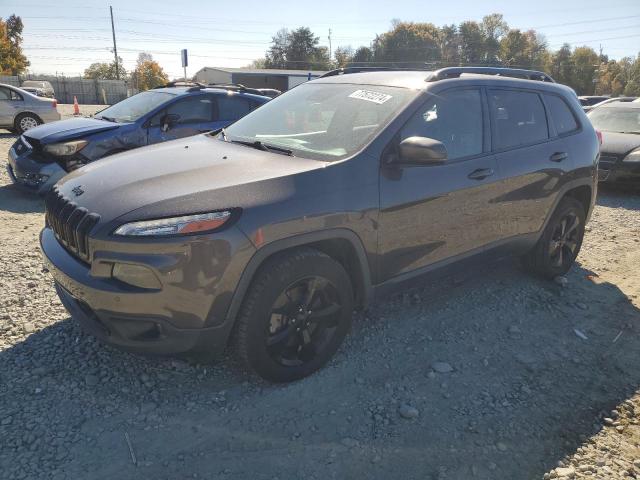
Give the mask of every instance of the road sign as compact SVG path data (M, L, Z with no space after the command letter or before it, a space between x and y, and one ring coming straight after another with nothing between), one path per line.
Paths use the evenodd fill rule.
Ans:
M182 49L181 51L182 67L184 68L188 66L188 60L187 49Z

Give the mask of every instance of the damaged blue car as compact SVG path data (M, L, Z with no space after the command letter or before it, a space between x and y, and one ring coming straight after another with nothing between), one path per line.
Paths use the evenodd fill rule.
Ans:
M114 154L144 146L181 138L219 129L227 126L268 101L270 97L259 95L259 91L239 86L208 86L200 84L173 84L139 93L109 107L89 118L75 118L42 125L29 130L19 137L9 151L7 170L12 181L20 187L41 195L46 194L56 182L68 173L86 164Z

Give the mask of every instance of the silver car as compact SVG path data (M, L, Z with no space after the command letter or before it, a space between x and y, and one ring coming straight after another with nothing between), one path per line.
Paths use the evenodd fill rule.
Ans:
M22 83L21 88L26 89L34 89L38 91L38 96L43 96L51 98L55 98L55 93L53 87L50 82L46 81L38 80L27 80Z
M36 96L19 88L10 85L0 84L0 128L5 128L20 134L31 128L44 123L60 120L61 116L57 109L57 100L48 98Z

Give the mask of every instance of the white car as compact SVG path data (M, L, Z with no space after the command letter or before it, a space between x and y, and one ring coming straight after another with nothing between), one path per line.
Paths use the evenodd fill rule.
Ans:
M54 99L36 96L19 88L10 85L0 84L0 128L5 128L20 134L29 129L44 123L60 120L61 116L57 109L57 101Z

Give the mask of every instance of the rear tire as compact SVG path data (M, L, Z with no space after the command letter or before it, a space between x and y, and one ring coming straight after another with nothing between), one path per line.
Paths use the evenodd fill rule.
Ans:
M586 213L582 204L577 200L571 197L565 197L560 202L551 217L542 235L532 250L522 257L524 267L530 271L548 278L566 274L574 263L582 244L586 218Z
M40 118L36 115L31 113L20 113L16 118L14 124L16 133L22 135L26 131L39 125L43 123Z
M300 248L271 258L258 272L246 296L240 311L235 338L236 351L247 367L266 380L274 382L289 382L303 378L321 368L336 352L350 329L354 302L353 289L348 275L340 263L320 251L310 248Z

